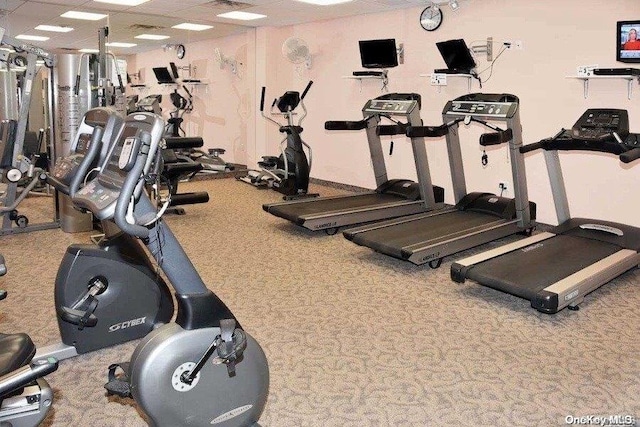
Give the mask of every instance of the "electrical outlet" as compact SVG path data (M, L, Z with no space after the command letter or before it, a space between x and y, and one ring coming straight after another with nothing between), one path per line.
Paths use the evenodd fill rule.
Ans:
M447 74L434 73L432 75L431 73L431 78L430 82L432 86L446 86L447 84Z
M522 40L506 40L502 43L506 46L507 49L516 50L523 50L523 44Z
M508 190L508 186L506 181L500 181L498 185L498 188L500 192L500 195L505 195L505 192L506 194Z

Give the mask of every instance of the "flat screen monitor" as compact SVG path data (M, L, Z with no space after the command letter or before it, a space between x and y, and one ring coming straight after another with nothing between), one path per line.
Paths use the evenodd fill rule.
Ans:
M398 61L396 43L395 39L380 39L378 40L371 40L359 41L359 45L362 67L365 68L389 68L398 66Z
M617 56L616 61L630 63L640 63L640 19L633 21L621 21L617 22L617 43L616 48Z
M175 82L171 75L166 67L154 67L153 70L157 80L159 84L168 83L175 83Z
M437 42L436 45L442 56L446 64L448 69L466 73L468 73L477 66L464 40L462 39L454 39L441 42Z

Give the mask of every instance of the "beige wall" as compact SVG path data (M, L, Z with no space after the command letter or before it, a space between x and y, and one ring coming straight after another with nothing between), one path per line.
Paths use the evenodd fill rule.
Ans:
M304 123L304 138L314 149L313 177L372 188L374 184L364 133L328 132L323 129L324 121L332 119L359 119L363 102L381 94L379 82L350 80L341 78L360 68L357 40L394 37L406 47L405 64L389 71L389 91L418 92L423 96L422 118L428 124L439 124L441 109L448 100L467 93L466 81L451 80L449 85L439 90L419 75L444 66L434 42L463 37L469 45L493 36L497 54L504 40L523 40L524 50L508 50L496 61L491 79L480 89L474 80L472 91L512 93L520 97L524 139L528 143L553 135L562 127L570 127L587 107L626 108L630 113L632 131L640 132L640 125L634 120L639 114L640 87L635 82L632 100L627 99L626 81L618 80L591 81L588 100L583 98L582 82L564 78L574 73L577 65L626 66L615 62L615 21L640 17L638 0L618 0L614 3L593 0L533 1L477 0L461 2L462 6L456 14L444 6L444 22L436 32L425 32L418 24L420 8L277 28L268 27L250 31L245 35L188 45L188 54L206 64L211 81L208 95L198 94L194 121L205 137L207 146L233 147L234 155L242 158L240 140L246 145L246 158L251 166L262 153L276 154L279 137L276 127L261 118L257 110L260 85L268 86L268 101L286 90L302 90L310 78L315 82L306 100L309 115ZM640 175L640 168L623 166L612 155L573 153L562 157L572 214L640 225L639 204L632 196ZM498 181L512 181L506 149L488 149L490 164L482 168L477 139L483 129L472 124L461 132L468 190L497 191ZM539 220L548 224L556 221L542 153L527 156L527 170L530 198L538 204ZM253 78L234 80L225 72L214 71L212 48L218 46L230 55L243 49L247 52L247 67L254 70ZM428 150L434 182L445 187L447 202L453 202L444 139L428 141ZM289 35L307 40L313 54L312 70L297 68L281 56L280 47ZM395 154L388 160L389 177L416 177L410 147L405 138L395 137ZM136 67L145 67L150 82L152 64L167 63L173 55L152 52L138 56ZM477 55L478 71L489 66L483 55Z
M222 147L226 149L225 160L238 163L246 163L248 122L253 120L253 98L251 89L253 87L255 55L250 38L253 34L247 33L214 40L191 43L186 44L186 55L184 59L178 60L173 50L157 50L136 55L135 59L128 64L130 74L140 71L147 89L137 91L140 97L158 93L163 94L163 114L166 119L173 108L168 95L174 90L174 86L161 86L157 84L152 68L162 66L168 67L170 62L174 62L179 66L191 65L196 67L196 77L208 85L186 85L193 96L194 109L192 113L184 116L185 121L183 127L188 135L198 135L204 138L206 148ZM229 65L222 69L214 59L214 48L219 48L224 55L235 59L239 62L237 74L232 74ZM186 76L187 71L181 71L181 76Z

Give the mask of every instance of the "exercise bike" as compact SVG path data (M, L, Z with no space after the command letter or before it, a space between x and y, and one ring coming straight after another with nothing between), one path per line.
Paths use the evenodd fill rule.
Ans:
M127 117L122 134L95 178L74 194L73 200L76 206L89 211L102 220L113 219L122 231L140 239L154 256L175 290L178 309L175 323L166 324L154 330L140 342L128 363L110 366L110 380L106 387L109 393L133 398L153 426L208 426L218 424L228 426L255 426L266 403L269 381L267 360L260 346L239 324L227 306L208 289L169 227L164 223L154 204L143 190L154 161L159 161L158 148L162 133L163 121L157 115L140 113ZM126 374L124 378L115 376L120 365Z
M44 376L58 369L58 362L54 358L32 361L36 350L35 346L28 334L18 333L16 334L0 334L0 426L15 427L34 427L40 424L45 417L53 401L53 392ZM0 254L0 276L6 274L6 267L4 259ZM6 298L8 292L0 290L0 301Z
M287 135L280 144L281 156L263 156L259 163L260 171L249 171L248 175L237 179L258 187L269 187L283 194L283 200L291 200L309 197L318 197L318 193L308 193L309 178L312 160L312 148L303 141L300 135L304 129L300 126L307 115L307 111L303 101L314 81L310 81L301 95L296 91L288 91L283 95L272 102L270 115L282 115L288 120L286 125L280 123L265 114L264 107L266 87L262 87L260 110L262 116L279 127L280 132ZM300 105L304 113L298 121L297 126L294 122L295 110ZM303 147L307 147L308 159ZM279 112L272 112L275 106Z
M62 342L39 349L36 358L51 357L61 360L89 352L141 338L159 325L169 322L174 312L174 305L168 286L157 273L148 256L137 240L122 232L109 221L102 221L105 237L96 245L72 245L68 247L61 262L55 281L55 305ZM99 163L105 159L122 132L123 121L114 110L107 108L95 108L87 112L83 118L71 146L71 154L57 161L47 181L59 191L72 197L92 170L100 170Z

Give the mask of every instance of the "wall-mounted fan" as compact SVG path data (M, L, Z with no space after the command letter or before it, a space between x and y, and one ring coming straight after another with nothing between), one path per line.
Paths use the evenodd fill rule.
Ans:
M238 69L238 64L237 60L233 59L234 58L225 57L219 48L214 48L214 58L219 65L220 69L224 69L227 64L230 68L232 74L237 74Z
M283 55L291 62L294 64L304 64L308 70L310 69L312 64L312 57L307 43L302 39L295 37L290 37L283 42L282 51Z

